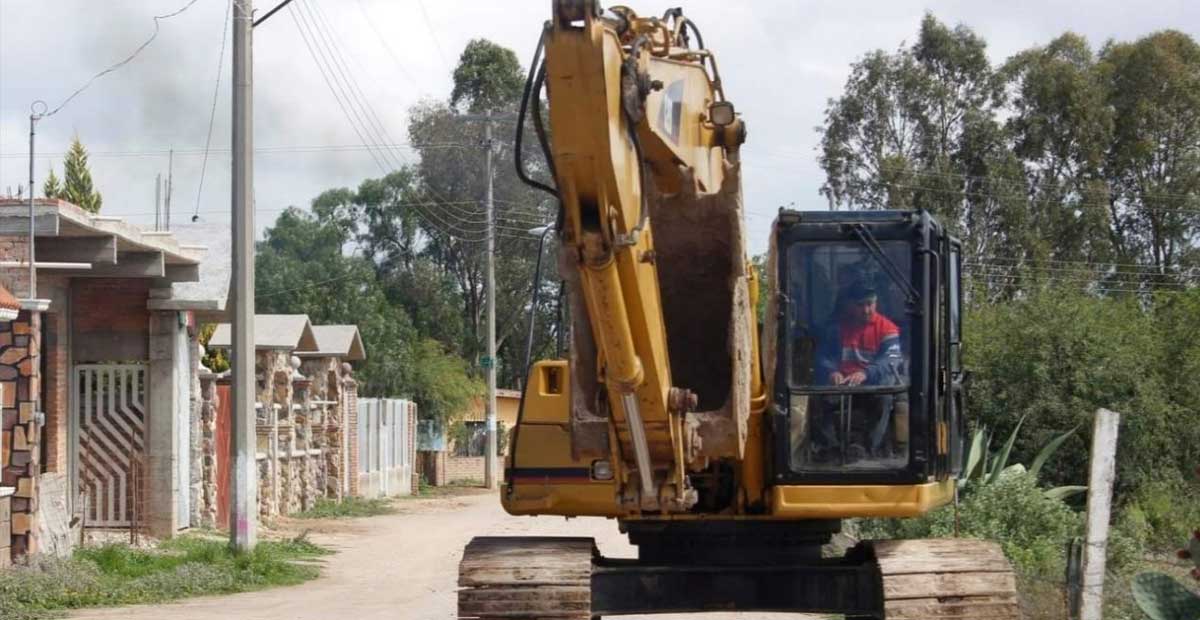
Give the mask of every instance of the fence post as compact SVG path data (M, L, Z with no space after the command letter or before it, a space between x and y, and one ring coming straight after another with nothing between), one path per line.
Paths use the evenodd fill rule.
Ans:
M1115 474L1116 449L1120 414L1100 408L1095 414L1088 489L1085 546L1083 550L1083 560L1080 615L1080 620L1101 620L1103 604L1103 585L1105 573L1107 542L1111 508L1111 497Z

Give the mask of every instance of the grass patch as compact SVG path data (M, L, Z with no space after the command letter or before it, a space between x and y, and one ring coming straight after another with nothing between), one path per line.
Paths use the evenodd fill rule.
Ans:
M303 519L333 519L375 516L389 514L396 512L389 499L373 498L348 497L340 502L335 500L325 499L318 500L314 507L302 512L294 513L288 516Z
M168 541L153 550L135 549L121 543L77 550L70 559L37 557L31 563L0 572L0 618L7 620L36 620L61 616L66 610L91 607L165 602L191 596L234 593L302 583L318 576L318 568L302 562L331 552L310 542L303 535L292 540L260 542L252 553L239 554L232 551L224 539L187 536Z
M451 480L448 484L449 486L468 487L483 487L484 485L482 480L471 478L466 478L462 479Z

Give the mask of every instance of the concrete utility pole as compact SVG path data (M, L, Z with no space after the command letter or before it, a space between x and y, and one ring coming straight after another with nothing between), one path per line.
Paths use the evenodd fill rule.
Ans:
M497 488L497 471L496 368L495 291L495 224L493 194L493 160L492 121L490 111L485 124L486 176L487 180L486 207L486 219L487 223L486 242L487 284L486 288L487 302L487 356L485 367L487 386L486 415L486 432L485 485L489 490Z
M254 275L254 246L252 111L252 0L234 0L233 23L232 178L233 281L232 353L231 368L233 376L232 391L231 467L231 544L237 551L246 552L254 548L257 541L257 485L256 446L254 315L255 298Z
M1115 478L1116 452L1120 415L1106 409L1100 409L1095 413L1088 491L1085 542L1083 557L1080 616L1081 620L1102 620L1103 588L1106 569L1106 555L1113 485Z

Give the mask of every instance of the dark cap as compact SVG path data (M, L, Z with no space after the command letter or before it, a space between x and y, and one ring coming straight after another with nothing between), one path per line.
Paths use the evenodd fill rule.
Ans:
M857 280L851 285L846 293L846 299L856 302L863 301L868 299L877 297L877 292L875 286L869 280Z

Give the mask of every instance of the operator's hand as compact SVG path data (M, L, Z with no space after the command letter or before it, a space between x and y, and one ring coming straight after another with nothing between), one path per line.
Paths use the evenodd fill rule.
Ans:
M846 381L846 376L840 372L834 371L830 376L830 381L832 385L841 385Z
M866 373L862 371L856 371L845 378L845 384L852 386L858 386L865 382L867 378Z

